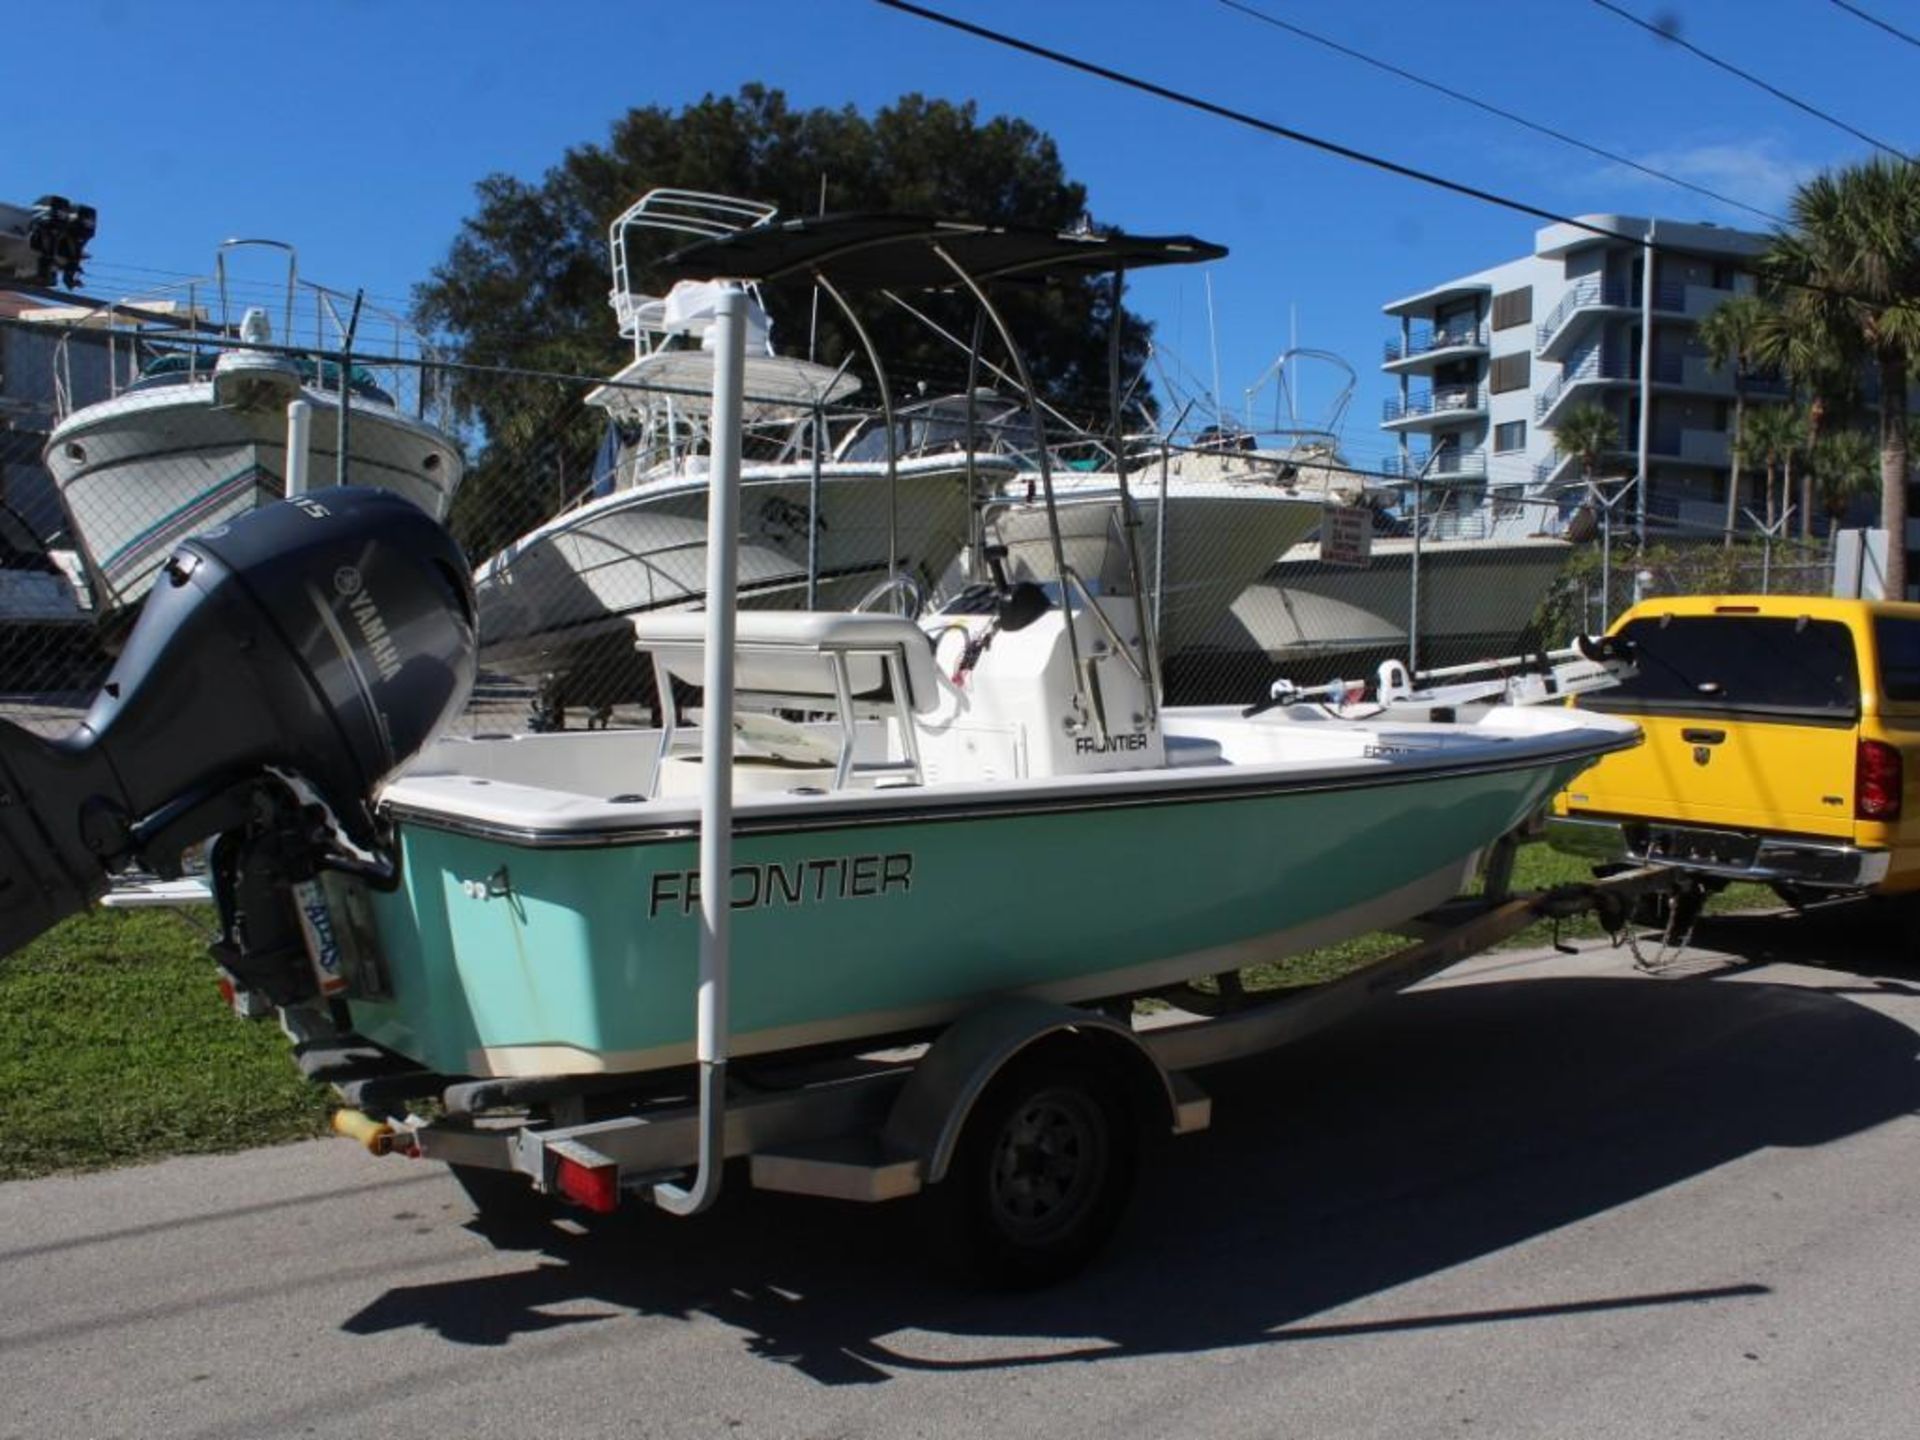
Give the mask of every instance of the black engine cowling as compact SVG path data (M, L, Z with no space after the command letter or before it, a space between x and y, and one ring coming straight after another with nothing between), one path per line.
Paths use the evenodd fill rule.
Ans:
M58 742L0 723L0 953L15 948L104 893L111 873L136 863L162 874L176 873L181 850L255 814L258 787L281 776L304 781L354 845L371 850L378 845L370 798L379 783L430 743L465 702L475 676L473 598L466 562L446 531L413 504L385 491L338 487L267 506L182 544L168 560L114 669L78 728Z

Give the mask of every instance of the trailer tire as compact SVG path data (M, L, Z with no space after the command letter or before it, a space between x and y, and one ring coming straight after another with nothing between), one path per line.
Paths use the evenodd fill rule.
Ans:
M1041 1053L1015 1060L984 1091L967 1118L945 1179L928 1196L947 1260L964 1279L998 1288L1027 1289L1054 1283L1081 1269L1109 1240L1131 1196L1138 1165L1139 1123L1122 1076L1082 1054L1059 1054L1056 1047L1043 1047Z

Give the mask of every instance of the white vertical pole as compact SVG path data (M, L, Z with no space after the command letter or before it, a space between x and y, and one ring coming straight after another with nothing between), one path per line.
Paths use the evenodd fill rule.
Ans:
M285 476L285 495L290 498L306 493L309 453L311 406L305 399L297 399L289 403L287 410L287 434Z
M724 1158L725 1081L729 1020L732 769L738 515L742 448L741 429L746 322L745 296L738 288L729 288L717 306L717 357L712 396L702 733L702 788L699 855L700 915L696 1053L700 1074L701 1135L698 1169L691 1189L662 1183L655 1187L655 1200L664 1210L683 1215L705 1211L718 1196Z
M1637 540L1644 547L1646 538L1646 522L1650 484L1650 432L1652 401L1653 323L1653 302L1655 290L1656 253L1653 242L1656 220L1649 219L1645 238L1641 305L1642 311L1642 327L1640 363L1640 410L1637 440L1638 462L1638 481L1635 507Z

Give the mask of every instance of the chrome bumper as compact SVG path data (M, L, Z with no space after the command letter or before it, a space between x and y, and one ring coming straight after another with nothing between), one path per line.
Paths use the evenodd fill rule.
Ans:
M1600 862L1612 861L1656 865L1756 883L1783 883L1847 890L1871 888L1886 877L1890 853L1822 839L1721 830L1707 827L1637 820L1619 821L1557 816L1547 820L1546 837L1554 849Z

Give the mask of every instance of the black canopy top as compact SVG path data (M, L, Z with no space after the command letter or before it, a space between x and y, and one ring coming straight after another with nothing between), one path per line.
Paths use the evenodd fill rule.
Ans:
M955 273L935 252L936 245L976 281L1013 280L1035 283L1083 278L1123 269L1207 261L1225 257L1227 248L1188 236L1138 236L1076 232L900 215L847 214L804 218L746 229L683 247L660 262L660 271L674 279L728 279L763 282L820 276L836 287L851 289L935 289L959 284Z

